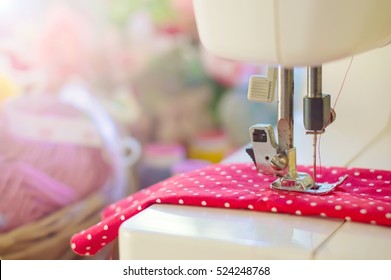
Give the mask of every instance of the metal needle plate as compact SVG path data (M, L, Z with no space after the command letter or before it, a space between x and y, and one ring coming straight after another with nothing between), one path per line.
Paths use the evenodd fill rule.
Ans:
M294 180L292 179L280 178L275 181L271 184L271 188L274 189L280 190L300 192L312 194L317 195L321 195L326 194L332 191L338 186L342 184L348 176L349 175L345 175L341 177L338 179L340 180L335 183L329 184L331 183L315 183L311 184L308 188L304 188ZM300 173L300 175L303 174L303 175L306 173Z

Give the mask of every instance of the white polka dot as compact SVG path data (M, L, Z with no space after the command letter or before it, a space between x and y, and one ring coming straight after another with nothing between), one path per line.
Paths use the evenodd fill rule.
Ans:
M103 242L102 241L101 246L105 246L106 244L107 243Z
M360 212L362 214L366 214L367 212L367 210L365 209L361 209Z
M74 243L73 244L72 242L71 247L73 250L76 248L76 244Z
M378 193L383 191L381 189L377 189L376 192L378 192Z
M316 202L312 202L311 201L310 206L314 207L318 204Z
M368 180L364 178L360 180L363 182L366 182Z
M391 213L386 213L385 217L388 219L391 219Z
M355 176L359 176L360 174L360 172L354 172L354 173Z
M268 202L268 198L266 197L265 196L262 200L266 202L267 200Z
M179 199L178 203L181 204L183 204L185 202L181 199Z
M92 248L88 246L89 247L86 247L87 252L88 251Z
M326 217L328 216L324 213L320 213L320 216L325 217Z
M281 198L285 198L285 196L283 195L278 196Z
M125 220L125 216L123 215L122 214L120 218L123 222Z
M91 240L92 239L92 235L90 234L88 234L87 237L88 240Z
M115 210L116 212L120 212L121 211L121 207L116 207Z
M229 206L231 205L227 202L223 205L227 208L231 207Z
M382 175L378 175L377 178L378 180L379 178L379 180L383 178Z
M241 200L245 198L245 196L240 196L239 199Z
M105 230L108 230L108 225L106 225L102 228Z
M351 221L351 217L347 216L345 218L346 221Z
M287 199L286 204L292 204L292 200L288 200Z
M302 214L300 210L296 210L298 211L295 211L296 216L297 215L301 215Z
M369 202L370 205L374 205L375 203L372 201Z
M217 194L216 197L221 197L222 195L221 194Z
M355 192L359 190L360 189L356 188L352 190L355 191Z
M337 174L337 170L332 170L332 174Z
M350 187L351 185L351 183L347 183L346 186Z
M323 176L320 174L316 174L316 178L321 178Z
M390 181L384 181L384 183L389 184L390 184Z
M277 212L277 208L276 207L272 207L274 208L271 208L271 211L275 213Z
M372 186L370 187L374 186L374 183L369 183L369 186Z
M342 206L338 205L336 205L335 208L335 210L341 210L342 208Z
M161 203L161 200L160 199L156 199L156 203Z
M373 225L377 224L376 223L376 221L373 220L369 222L372 224Z
M207 202L206 201L202 201L201 204L201 205L206 206L207 204Z
M87 252L86 254L85 252L85 256L89 256L91 254Z
M254 209L253 205L249 204L251 205L248 205L248 209L254 210L252 209Z
M378 205L377 210L382 211L384 210L384 207L380 206L379 207Z
M102 236L102 239L107 239L107 236Z
M139 205L137 209L139 211L143 210L142 209L141 205Z

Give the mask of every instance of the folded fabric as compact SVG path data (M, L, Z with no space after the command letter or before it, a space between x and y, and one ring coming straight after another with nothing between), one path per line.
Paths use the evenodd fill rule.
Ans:
M71 240L71 248L79 255L93 255L118 236L118 229L123 222L149 206L157 203L240 209L307 216L316 216L334 218L357 222L368 223L375 225L391 226L391 171L367 169L337 168L323 168L323 172L318 177L318 182L335 182L346 173L349 177L331 193L320 196L288 191L278 191L270 189L270 183L276 179L272 176L266 176L258 173L253 165L249 163L240 163L236 164L224 164L212 165L205 168L173 177L138 192L107 207L104 211L102 221L88 229L74 235ZM298 167L300 171L311 173L309 167Z

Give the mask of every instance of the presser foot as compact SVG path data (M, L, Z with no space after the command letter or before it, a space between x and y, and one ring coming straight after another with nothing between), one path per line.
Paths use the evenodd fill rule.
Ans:
M272 189L280 190L291 191L306 193L317 195L321 195L326 194L334 190L335 188L343 183L347 177L347 175L342 176L336 183L320 183L314 182L312 178L308 174L304 173L298 173L298 178L292 178L291 176L287 175L279 178L270 185Z

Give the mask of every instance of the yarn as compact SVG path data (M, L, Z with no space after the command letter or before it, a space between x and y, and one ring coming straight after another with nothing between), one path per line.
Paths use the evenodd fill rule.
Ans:
M61 208L84 198L94 191L102 189L107 183L112 173L111 162L100 142L90 140L99 136L96 128L81 111L67 104L62 103L55 97L46 96L39 98L23 98L9 103L0 119L0 232L5 232L48 215ZM57 137L61 134L65 137ZM86 135L85 130L89 131Z

